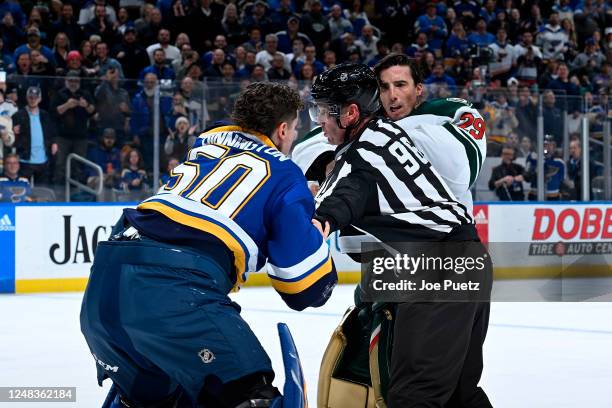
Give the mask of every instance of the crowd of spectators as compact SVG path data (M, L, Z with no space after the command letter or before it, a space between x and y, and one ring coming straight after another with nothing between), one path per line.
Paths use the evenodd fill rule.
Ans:
M193 137L212 122L227 120L239 90L252 81L279 80L295 85L306 99L313 76L345 60L373 65L390 52L402 52L422 62L429 97L460 97L473 101L487 119L491 156L503 156L503 146L511 146L516 157L526 157L533 152L539 103L541 99L545 130L561 150L571 148L563 145L564 113L569 112L567 127L574 140L582 117L588 115L593 133L601 132L604 121L609 119L610 65L612 61L612 8L607 0L442 0L438 1L328 0L223 1L219 0L53 0L46 2L0 0L0 156L16 152L21 164L20 174L40 184L64 185L67 154L76 153L100 164L105 173L104 185L126 193L149 189L153 164L154 97L157 83L161 88L159 121L161 169L181 158ZM93 186L97 176L78 169L74 176ZM311 127L307 114L300 115L302 131Z

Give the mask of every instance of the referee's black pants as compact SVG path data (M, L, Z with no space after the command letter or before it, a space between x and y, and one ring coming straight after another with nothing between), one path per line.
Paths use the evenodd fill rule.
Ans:
M490 306L489 302L442 302L420 303L397 304L393 336L393 345L390 368L390 384L387 397L387 407L392 408L469 408L493 407L485 393L478 385L483 367L482 347L487 333Z

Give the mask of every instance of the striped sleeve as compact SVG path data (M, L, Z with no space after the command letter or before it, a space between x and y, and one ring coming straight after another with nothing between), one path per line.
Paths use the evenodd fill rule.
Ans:
M270 237L267 245L268 258L267 271L273 286L290 308L297 310L302 310L310 306L315 307L323 305L329 297L337 281L337 275L328 244L323 239L320 233L311 223L314 207L312 196L305 185L294 185L290 190L277 200L272 210L271 217Z

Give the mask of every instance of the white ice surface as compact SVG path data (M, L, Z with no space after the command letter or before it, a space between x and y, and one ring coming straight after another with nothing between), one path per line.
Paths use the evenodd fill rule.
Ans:
M485 346L485 370L481 383L495 407L584 407L595 408L612 406L612 303L493 303L490 326ZM77 402L70 404L48 403L0 403L0 407L100 407L109 384L104 389L97 387L94 363L80 332L78 318L82 294L0 295L0 386L77 386ZM276 332L276 323L282 321L288 324L296 341L307 379L310 405L315 408L317 376L321 357L329 337L347 306L352 302L353 286L339 286L328 303L324 307L299 313L289 310L271 288L246 288L233 297L243 308L242 315L258 336L271 357L277 376L276 385L282 388L283 379L281 354Z

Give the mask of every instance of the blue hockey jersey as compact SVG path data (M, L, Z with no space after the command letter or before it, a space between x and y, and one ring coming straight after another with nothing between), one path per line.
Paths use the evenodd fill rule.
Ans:
M221 246L233 254L236 288L245 282L249 272L259 271L267 261L267 271L273 286L289 306L295 309L321 305L327 300L337 280L337 276L328 245L310 222L314 213L314 202L300 169L277 149L267 136L232 126L223 126L204 133L196 140L185 162L173 169L168 182L152 197L139 204L136 211L126 212L126 217L142 234L154 237L181 237L202 242L210 242L210 248Z

